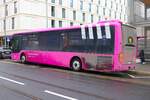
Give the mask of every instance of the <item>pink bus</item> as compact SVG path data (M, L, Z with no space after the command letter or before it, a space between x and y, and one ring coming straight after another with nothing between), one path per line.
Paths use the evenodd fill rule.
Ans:
M126 71L135 68L136 50L136 30L134 27L122 24L120 21L116 20L111 20L113 21L103 21L96 23L86 25L76 26L64 28L50 28L42 30L35 30L37 31L18 33L13 35L11 43L12 45L12 54L11 56L12 60L17 61L21 61L22 63L29 62L44 64L70 68L76 71L82 70L105 71L109 72L110 71Z

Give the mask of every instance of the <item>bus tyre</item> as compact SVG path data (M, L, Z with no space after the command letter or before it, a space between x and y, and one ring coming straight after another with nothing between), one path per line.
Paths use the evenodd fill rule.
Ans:
M74 58L71 62L71 68L75 71L80 71L82 67L82 64L80 59L78 58Z
M26 57L23 53L23 55L21 55L20 59L21 63L26 63Z

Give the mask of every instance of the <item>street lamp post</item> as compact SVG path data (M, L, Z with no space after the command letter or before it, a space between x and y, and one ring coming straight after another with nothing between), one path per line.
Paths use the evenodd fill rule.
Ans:
M45 4L46 8L45 6L46 16L46 28L48 28L48 0L45 0Z
M4 44L5 48L7 45L6 32L6 11L7 13L6 8L6 3L4 1L5 8L4 21Z

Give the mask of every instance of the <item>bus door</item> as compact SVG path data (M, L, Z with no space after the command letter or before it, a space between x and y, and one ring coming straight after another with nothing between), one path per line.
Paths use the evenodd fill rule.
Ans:
M23 48L23 50L27 50L27 55L26 55L29 61L33 62L37 62L41 61L41 53L39 51L39 44L38 35L34 34L30 34L28 35L24 37L23 36L23 41L22 45L25 45L21 48Z
M18 36L13 36L12 40L12 39L10 44L11 44L11 51L12 51L12 54L15 54L15 55L11 55L13 60L14 59L14 60L20 60L20 56L19 55L16 55L17 54L21 51L21 36L18 35Z

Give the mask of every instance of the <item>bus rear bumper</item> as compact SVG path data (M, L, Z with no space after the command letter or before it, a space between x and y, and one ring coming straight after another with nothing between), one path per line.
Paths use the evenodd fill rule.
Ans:
M125 64L123 65L119 66L121 67L115 67L117 68L114 67L113 71L125 71L134 70L135 68L135 64L131 65L132 64Z

